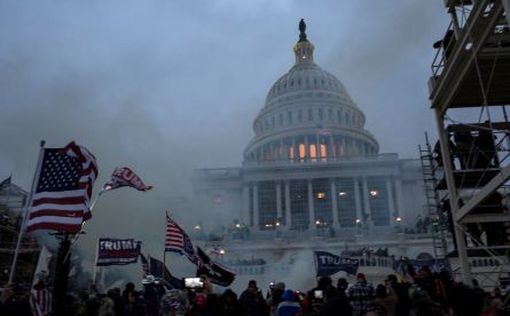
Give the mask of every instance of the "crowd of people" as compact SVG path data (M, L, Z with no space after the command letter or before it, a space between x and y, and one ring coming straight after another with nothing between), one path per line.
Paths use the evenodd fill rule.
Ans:
M320 277L317 286L307 291L301 291L287 288L284 282L271 282L266 290L261 290L255 279L248 282L247 288L239 295L230 289L219 292L214 289L207 277L202 276L197 284L183 289L166 289L162 281L148 275L142 282L143 290L137 291L134 283L128 283L123 290L116 288L109 289L105 294L99 294L95 288L67 296L67 301L60 303L65 305L66 315L91 316L275 316L443 316L495 316L510 315L506 310L507 296L497 287L491 292L486 292L474 282L474 287L451 281L447 273L432 274L428 268L424 266L409 282L395 275L388 275L384 283L373 286L363 273L357 273L355 282L351 284L344 278L339 278L335 283L331 277ZM44 316L52 315L49 294L34 296L38 287L43 288L44 284L40 282L34 286L31 294L21 293L15 288L9 287L3 292L0 307L0 315L10 315L23 316L27 315Z

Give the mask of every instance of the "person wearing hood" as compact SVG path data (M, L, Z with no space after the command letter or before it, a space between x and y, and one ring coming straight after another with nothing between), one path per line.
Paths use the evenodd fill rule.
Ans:
M277 309L277 315L280 316L292 316L299 315L302 311L300 304L297 302L295 293L292 290L288 289L282 294L282 302L279 303Z

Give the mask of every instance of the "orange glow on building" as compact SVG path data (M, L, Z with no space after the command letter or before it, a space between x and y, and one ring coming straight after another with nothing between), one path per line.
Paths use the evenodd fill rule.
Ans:
M326 144L320 144L320 157L322 158L321 160L325 161L327 156L327 148Z
M311 144L310 147L310 157L313 161L314 160L317 158L317 151L316 146L315 144Z
M300 159L304 159L306 155L305 145L304 144L300 144L299 147L299 157Z

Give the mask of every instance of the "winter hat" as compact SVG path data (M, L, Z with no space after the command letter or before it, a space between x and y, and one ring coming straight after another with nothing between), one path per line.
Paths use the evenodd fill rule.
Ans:
M290 290L292 289L287 289L282 295L282 299L285 301L295 301L295 296L294 291Z

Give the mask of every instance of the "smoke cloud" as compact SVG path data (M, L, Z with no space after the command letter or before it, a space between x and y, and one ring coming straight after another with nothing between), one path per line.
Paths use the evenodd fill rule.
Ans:
M245 2L223 0L211 1L177 2L159 0L145 1L7 1L0 2L0 147L0 180L12 174L14 183L28 189L33 175L40 140L45 139L48 147L63 146L72 139L84 145L97 156L100 170L96 188L104 183L116 166L129 166L155 189L145 193L123 188L106 194L98 201L93 218L78 244L88 259L93 260L96 238L101 237L133 237L144 241L145 251L161 258L165 210L169 211L188 228L194 224L186 212L186 199L191 198L190 177L194 168L240 166L244 147L252 137L251 122L261 108L270 85L293 65L292 48L298 37L297 21L304 17L308 24L308 37L316 47L315 60L320 66L336 75L344 84L367 117L366 128L374 134L380 143L382 152L396 152L405 157L416 157L416 145L422 141L424 130L435 130L427 96L426 82L433 53L432 42L441 36L447 24L446 13L441 1L402 1L304 2L264 0Z

